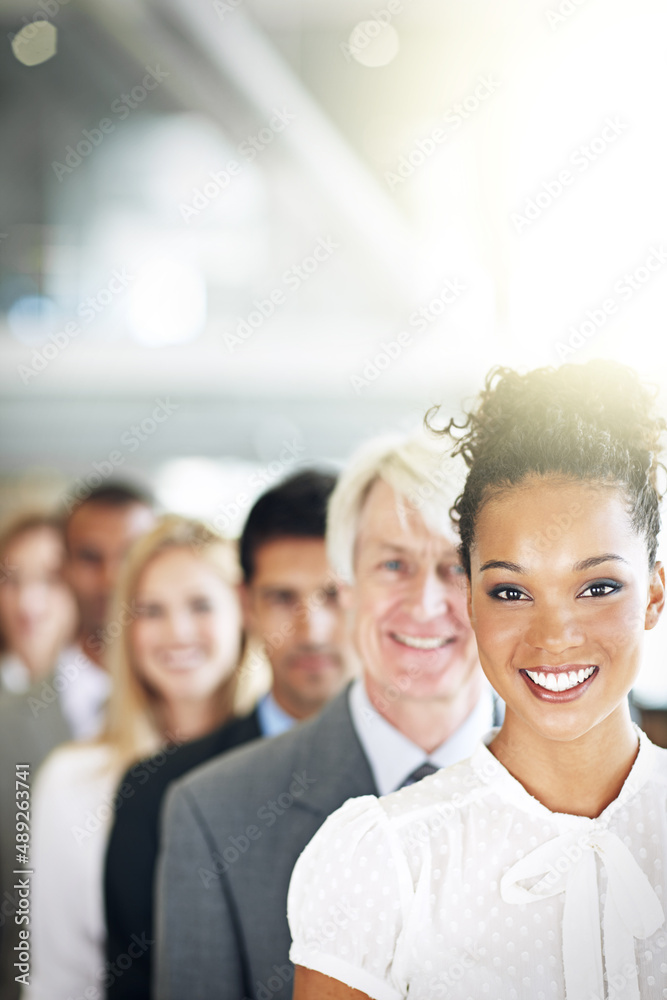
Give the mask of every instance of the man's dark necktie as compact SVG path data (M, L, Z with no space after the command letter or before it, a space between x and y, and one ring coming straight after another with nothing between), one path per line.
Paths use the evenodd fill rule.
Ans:
M439 769L434 765L427 761L410 773L399 787L404 787L411 785L436 772Z

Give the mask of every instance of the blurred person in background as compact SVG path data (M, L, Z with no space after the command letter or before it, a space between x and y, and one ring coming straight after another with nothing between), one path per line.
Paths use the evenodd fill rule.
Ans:
M272 687L249 716L234 720L203 739L179 748L161 765L156 758L127 772L120 787L127 786L129 796L117 799L117 812L108 847L105 878L107 941L106 993L108 1000L145 1000L150 994L153 927L153 878L158 852L158 822L161 805L170 782L204 762L253 739L274 736L292 727L295 722L317 713L342 687L349 675L350 664L345 645L345 621L326 553L325 536L327 504L336 481L334 476L314 470L303 470L271 488L257 500L248 515L239 544L243 581L241 589L248 638L263 645L271 669ZM243 666L252 672L254 664L250 657Z
M33 514L16 519L0 537L0 688L17 693L25 692L33 681L43 677L51 672L64 645L72 639L77 625L75 600L63 578L63 565L65 554L63 522L55 516L44 514Z
M235 546L197 522L170 514L133 546L123 567L106 626L106 652L112 685L103 731L96 739L63 745L46 760L35 783L33 802L31 949L32 966L23 995L30 1000L62 1000L84 996L101 996L104 988L104 928L102 890L103 858L116 787L125 768L162 747L162 762L174 747L205 734L232 716L237 685L237 668L242 650L242 620L238 591L239 570ZM134 792L121 783L119 798Z
M106 621L111 599L125 555L133 542L152 528L155 522L152 499L140 489L123 483L109 483L92 490L87 497L71 506L65 529L66 550L65 577L75 595L79 612L79 630L75 644L64 652L57 665L54 686L59 692L58 703L74 739L89 737L98 734L110 684L105 661L105 650L111 639L106 627ZM127 609L120 608L121 620Z
M163 810L156 894L155 999L288 1000L292 993L293 968L289 961L290 936L285 912L289 879L297 857L327 816L351 796L389 791L466 756L499 716L500 708L482 674L467 611L464 578L448 511L458 491L454 461L437 442L425 434L376 439L363 446L343 471L328 507L327 546L363 674L313 718L268 743L256 743L207 764L173 784Z
M90 738L99 732L110 683L102 658L110 637L104 629L110 596L124 557L133 541L151 528L155 521L151 499L143 491L125 483L110 481L89 491L84 498L66 497L62 503L65 512L65 561L63 576L74 592L79 618L79 626L75 642L62 650L50 675L34 681L24 693L6 693L0 696L0 814L0 995L3 1000L14 1000L18 995L14 949L19 940L14 915L19 899L15 883L15 824L16 820L14 767L17 763L28 764L32 775L50 751L66 740Z

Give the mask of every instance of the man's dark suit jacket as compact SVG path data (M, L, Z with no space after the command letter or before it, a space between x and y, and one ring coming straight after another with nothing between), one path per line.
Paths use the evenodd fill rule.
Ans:
M170 783L199 765L233 748L262 736L256 709L250 716L233 720L209 735L178 747L167 754L161 753L132 767L121 781L116 801L116 813L108 847L104 883L107 930L107 959L109 964L105 983L107 1000L148 1000L150 993L153 927L153 881L158 852L158 820L163 799Z
M350 797L378 793L370 767L354 728L345 691L330 702L316 717L275 738L238 749L193 771L170 788L165 801L157 876L155 1000L289 1000L292 995L293 968L287 959L291 940L285 911L289 881L296 859L327 817Z

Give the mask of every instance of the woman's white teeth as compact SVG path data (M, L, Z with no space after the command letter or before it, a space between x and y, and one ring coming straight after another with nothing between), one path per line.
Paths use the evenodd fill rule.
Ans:
M396 633L393 635L399 642L412 648L424 650L433 650L445 645L448 640L442 637L427 637L409 636Z
M164 660L166 667L174 669L193 669L200 665L202 657L199 650L171 651L167 651Z
M551 691L558 692L568 690L579 685L592 675L596 668L593 666L578 671L560 672L557 674L530 671L526 670L526 673L533 682L539 686Z

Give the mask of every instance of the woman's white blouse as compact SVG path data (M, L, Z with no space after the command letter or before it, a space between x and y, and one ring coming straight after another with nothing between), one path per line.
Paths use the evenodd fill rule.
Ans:
M108 980L104 953L103 864L118 776L111 764L110 748L104 745L71 744L58 749L49 756L38 773L33 794L33 835L31 849L31 947L32 954L30 984L20 995L27 1000L102 1000Z
M470 759L387 796L352 799L329 818L298 859L291 882L287 909L293 940L291 961L336 979L379 1000L455 998L459 1000L651 1000L667 997L667 939L665 881L667 866L667 753L640 734L640 752L618 797L595 819L552 812L528 794L482 743Z

